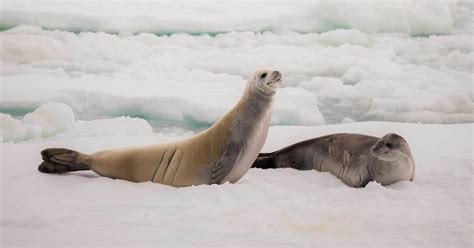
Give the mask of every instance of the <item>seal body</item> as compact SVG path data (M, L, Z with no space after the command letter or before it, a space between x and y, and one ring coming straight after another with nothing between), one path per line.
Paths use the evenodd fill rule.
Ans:
M150 181L175 186L183 186L229 182L234 183L244 176L256 158L265 141L268 131L274 93L281 82L281 75L278 71L263 69L255 72L249 79L244 94L236 105L210 128L190 138L172 143L140 147L123 148L107 150L88 155L67 149L55 148L47 149L42 151L43 163L38 167L39 171L47 173L61 173L73 171L90 169L102 176L137 182Z
M329 172L337 177L346 184L353 187L363 187L369 182L374 180L384 185L388 185L399 181L408 180L413 180L414 176L414 162L407 142L400 136L396 134L388 134L381 138L359 134L354 134L343 133L329 135L300 142L287 147L272 153L261 153L251 167L264 169L273 168L292 168L302 170L308 170L313 169L324 172Z

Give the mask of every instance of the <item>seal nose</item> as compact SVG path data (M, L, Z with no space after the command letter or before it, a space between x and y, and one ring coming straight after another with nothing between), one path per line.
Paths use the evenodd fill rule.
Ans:
M271 75L272 81L280 80L281 78L281 73L278 71L273 71Z

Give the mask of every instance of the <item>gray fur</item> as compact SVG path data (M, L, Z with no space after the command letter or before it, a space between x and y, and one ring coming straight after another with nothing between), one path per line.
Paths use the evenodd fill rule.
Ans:
M376 181L384 185L390 184L404 180L413 180L414 176L414 163L411 152L407 143L402 137L396 134L388 134L381 138L357 134L349 134L344 133L329 135L297 143L282 149L273 153L265 154L260 154L252 167L259 168L284 168L288 167L303 170L315 169L319 171L328 171L340 179L349 186L356 187L364 187L369 181Z
M275 90L269 90L268 87L259 88L258 86L269 82L273 82L281 80L281 74L276 71L264 78L257 78L260 82L256 84L256 89L247 97L247 103L240 113L238 113L234 124L232 133L225 150L223 154L214 166L211 178L211 184L215 183L219 184L225 181L233 181L230 177L242 177L238 175L232 175L232 172L238 173L239 169L247 171L250 167L252 163L240 163L237 161L244 159L245 155L249 156L248 150L252 148L252 137L264 133L263 141L265 140L267 132L259 132L261 128L268 128L264 119L269 119L271 107ZM252 158L247 158L251 161L255 160L257 154ZM246 167L248 168L239 168L239 166ZM260 73L257 77L261 77ZM258 142L258 139L253 142Z

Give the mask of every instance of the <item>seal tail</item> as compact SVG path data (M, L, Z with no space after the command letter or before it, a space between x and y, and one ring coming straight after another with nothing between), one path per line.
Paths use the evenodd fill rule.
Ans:
M76 151L71 150L62 148L50 148L42 151L41 154L44 161L39 165L38 170L44 173L55 173L59 174L68 172L84 170L90 170L88 163L89 159L89 155L83 154Z
M275 153L260 153L257 158L254 162L251 168L259 168L264 169L277 168L275 163L273 159L272 160L272 155Z

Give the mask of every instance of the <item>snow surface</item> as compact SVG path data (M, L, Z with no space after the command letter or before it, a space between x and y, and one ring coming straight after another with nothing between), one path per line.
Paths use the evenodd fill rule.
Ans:
M137 183L100 177L91 172L72 173L65 175L42 174L36 169L41 160L39 152L46 147L66 147L85 152L93 152L108 148L168 142L183 137L160 134L104 137L70 138L2 144L1 185L1 241L4 246L64 247L69 246L189 246L283 246L336 247L345 246L384 247L472 247L472 225L473 207L472 177L473 165L473 124L437 125L376 122L366 122L315 127L285 126L272 126L263 151L271 151L300 140L337 132L354 132L380 136L390 132L395 132L405 137L410 145L415 159L416 173L414 182L402 182L385 187L372 182L362 189L350 188L328 173L287 169L270 170L252 169L237 184L212 185L178 188L152 183Z
M384 1L192 1L38 0L2 0L0 10L0 156L0 209L0 246L68 247L73 246L244 246L337 246L472 247L472 241L474 91L473 58L473 3L469 1L388 0ZM391 132L400 133L409 142L416 161L415 182L399 182L385 188L373 182L363 189L349 188L330 174L311 171L251 169L239 183L231 184L177 188L151 183L135 183L99 177L91 172L51 175L39 173L40 150L50 147L66 147L84 152L127 146L168 142L189 136L211 125L241 97L247 76L262 65L282 71L285 85L276 94L269 136L263 151L269 152L301 140L339 132L355 132L378 136Z

